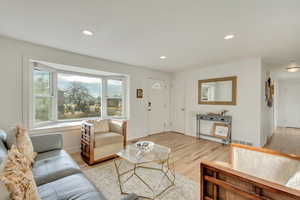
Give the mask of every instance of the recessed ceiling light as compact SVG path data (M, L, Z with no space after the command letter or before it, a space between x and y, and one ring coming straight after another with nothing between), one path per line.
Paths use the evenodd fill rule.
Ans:
M232 34L228 35L227 34L224 38L225 40L229 40L234 38L235 36Z
M160 59L166 59L168 57L164 56L160 56Z
M82 33L83 34L87 36L92 36L94 33L92 31L88 30L83 30Z

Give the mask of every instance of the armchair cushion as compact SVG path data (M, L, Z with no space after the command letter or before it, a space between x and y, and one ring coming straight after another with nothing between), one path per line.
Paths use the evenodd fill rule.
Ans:
M111 120L109 124L110 132L113 132L118 133L122 135L123 135L123 122L121 121Z
M90 120L86 122L93 124L94 126L94 131L98 133L102 133L109 132L109 121L108 119L105 119L101 120Z
M123 143L123 136L117 133L112 132L109 132L105 133L95 133L95 147L102 147L108 145L119 143Z
M107 133L95 133L95 142L94 157L96 160L100 159L104 157L113 155L120 151L123 147L123 143L124 137L117 133L109 132Z

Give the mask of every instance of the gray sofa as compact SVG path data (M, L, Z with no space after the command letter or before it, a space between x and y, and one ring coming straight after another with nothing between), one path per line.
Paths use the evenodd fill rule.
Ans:
M63 143L62 134L44 134L42 135L35 135L31 137L34 149L38 154L36 158L32 169L35 180L38 187L39 195L42 200L108 200L86 177L81 171L77 164L70 156L67 152L62 149ZM6 156L8 151L6 140L7 136L5 132L0 131L0 165ZM135 200L138 198L134 195L130 195L122 200Z

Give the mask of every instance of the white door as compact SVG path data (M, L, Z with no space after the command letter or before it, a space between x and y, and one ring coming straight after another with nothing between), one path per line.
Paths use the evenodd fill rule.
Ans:
M286 80L284 81L280 81L279 84L279 95L278 102L279 106L278 117L278 125L284 127L289 127L300 128L300 81L298 80Z
M172 112L173 118L172 123L172 127L173 131L174 131L185 134L185 82L180 80L181 81L174 81L172 85L172 103L173 107Z
M149 79L149 83L148 112L148 135L154 134L166 131L168 124L169 113L168 112L168 94L169 96L168 84L164 81L159 80Z

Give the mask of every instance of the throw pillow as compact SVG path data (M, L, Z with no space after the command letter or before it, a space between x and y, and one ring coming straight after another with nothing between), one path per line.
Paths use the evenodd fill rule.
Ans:
M1 196L0 194L0 200L9 200L9 193L5 185L1 180L0 183L0 192Z
M17 127L12 127L8 132L7 130L6 144L9 149L11 148L13 144L16 144L16 136L18 129L17 131Z
M17 130L16 143L18 148L20 152L24 154L31 162L32 164L34 161L35 156L36 158L37 153L35 152L34 151L31 139L30 138L26 129L20 126L17 126Z
M14 144L11 149L8 153L8 156L5 162L4 170L0 176L0 181L5 185L7 189L10 194L10 200L40 200L38 193L36 184L34 180L33 175L29 167L29 160L21 153Z
M0 200L9 200L9 193L6 186L5 185L1 180L0 183ZM3 173L5 164L6 164L6 158L3 160L2 161L0 165L0 178Z

